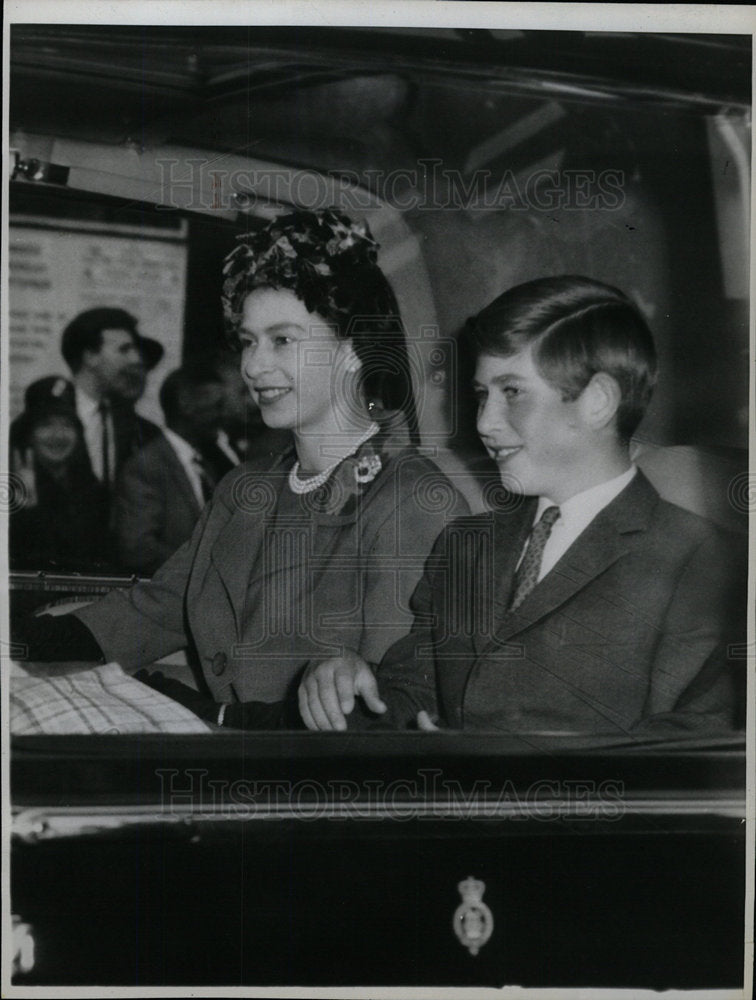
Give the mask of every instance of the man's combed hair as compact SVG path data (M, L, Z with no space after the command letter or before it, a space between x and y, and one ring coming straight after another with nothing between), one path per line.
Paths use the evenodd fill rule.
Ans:
M516 286L498 297L467 324L467 337L475 355L510 356L531 345L536 366L542 377L560 391L566 400L577 399L595 374L602 372L614 378L622 392L617 414L617 432L623 441L629 440L639 424L648 405L657 377L656 353L653 338L645 319L632 301L617 288L580 276L567 275L536 280Z
M137 320L132 314L120 308L98 307L79 313L65 328L62 335L61 352L67 364L74 373L78 372L82 366L83 355L86 350L97 352L102 346L102 332L107 329L123 329L129 331L135 338L137 334Z

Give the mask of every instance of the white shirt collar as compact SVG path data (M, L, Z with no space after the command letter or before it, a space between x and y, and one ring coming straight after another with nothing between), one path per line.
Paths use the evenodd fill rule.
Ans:
M220 429L217 434L216 443L217 447L221 450L226 457L236 465L239 464L239 457L235 451L225 430Z
M177 433L166 426L162 430L177 455L182 462L191 462L200 457L194 447Z
M540 518L544 510L551 506L558 506L560 510L560 520L564 523L573 521L577 518L584 520L586 525L605 507L622 492L635 476L637 469L636 464L631 464L629 468L619 475L579 493L558 505L550 498L540 497L536 514L536 521Z
M82 422L86 422L87 418L92 416L98 412L100 404L99 400L94 399L79 386L75 384L75 402L77 413L82 420Z
M562 556L603 509L611 503L631 482L637 471L636 465L631 465L629 469L617 476L577 494L561 504L555 504L551 499L543 497L539 498L535 520L539 520L544 510L551 506L560 506L560 516L555 523L544 548L538 580L542 579L556 564Z

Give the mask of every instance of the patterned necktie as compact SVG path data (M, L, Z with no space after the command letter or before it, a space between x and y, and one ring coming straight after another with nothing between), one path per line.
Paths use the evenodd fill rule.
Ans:
M515 574L512 599L510 605L510 611L516 610L534 588L537 583L545 546L554 524L561 514L558 506L551 506L545 509L541 517L532 529L525 553Z

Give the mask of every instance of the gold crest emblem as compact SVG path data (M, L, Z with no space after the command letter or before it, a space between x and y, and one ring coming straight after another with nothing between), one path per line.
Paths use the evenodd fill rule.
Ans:
M485 889L485 883L470 876L458 884L458 889L462 897L462 902L455 911L453 918L453 925L455 933L462 944L469 949L471 955L475 956L483 945L489 940L493 931L494 922L492 913L482 899Z

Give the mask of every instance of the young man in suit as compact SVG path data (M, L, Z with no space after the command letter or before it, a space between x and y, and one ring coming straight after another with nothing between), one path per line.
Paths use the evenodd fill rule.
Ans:
M203 453L206 448L214 444L222 417L223 398L221 382L212 369L203 364L184 365L167 376L160 389L160 401L166 424L164 430L133 455L124 465L117 483L114 501L115 525L120 563L128 571L150 576L190 537L202 510L220 476L206 462Z
M126 459L159 433L157 425L136 413L134 406L144 391L148 372L157 365L164 353L160 343L139 333L136 318L122 308L96 307L80 313L69 322L62 334L61 352L73 375L75 408L83 429L87 455L83 457L99 481L112 491L118 473Z
M414 624L411 633L394 645L375 670L358 658L333 658L307 673L300 688L300 711L310 729L342 729L366 724L363 711L352 713L358 695L383 725L458 728L516 732L636 733L732 726L733 695L726 650L740 641L738 609L746 581L726 538L710 523L663 500L630 460L628 444L648 404L656 378L656 357L651 333L637 308L618 290L585 278L565 276L518 285L495 300L469 324L470 341L477 360L474 385L478 401L477 431L498 468L505 492L499 510L455 522L440 536L413 597Z

